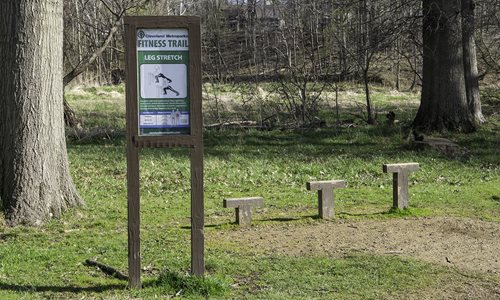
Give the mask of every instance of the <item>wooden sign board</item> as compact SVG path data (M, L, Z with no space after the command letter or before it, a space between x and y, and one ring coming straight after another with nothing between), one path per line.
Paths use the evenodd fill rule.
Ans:
M139 152L141 148L153 147L158 148L183 147L189 148L191 152L191 270L194 275L204 275L204 245L203 164L201 65L201 48L200 19L196 17L179 16L159 17L137 17L127 16L124 20L125 25L126 81L127 161L129 263L129 287L140 288L140 247Z

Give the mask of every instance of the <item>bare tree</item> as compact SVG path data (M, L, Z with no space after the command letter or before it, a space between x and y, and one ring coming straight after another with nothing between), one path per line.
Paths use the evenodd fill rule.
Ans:
M66 0L65 11L65 56L65 63L67 71L63 78L63 85L66 86L81 74L93 67L97 74L100 83L110 83L112 77L120 78L120 68L123 50L117 48L122 48L123 16L129 11L144 6L149 0L70 0ZM79 124L75 113L64 98L64 115L66 124L74 128ZM120 81L115 78L113 81ZM103 81L104 77L108 78Z
M481 1L476 1L474 12L475 12L477 32L475 36L477 44L477 49L481 65L478 67L482 67L481 77L491 73L497 80L500 76L500 47L497 46L500 44L500 18L500 3L495 0L483 0Z
M327 55L320 52L323 45L320 38L321 34L320 29L322 18L320 1L313 0L307 3L292 0L289 4L291 9L281 8L284 24L277 30L278 36L274 44L275 62L275 70L279 83L278 92L282 99L286 111L297 127L318 123L318 117L322 92L328 84L320 79L322 74L328 73L330 67L326 59ZM311 18L314 14L320 14L316 18Z
M335 45L332 47L339 47L342 59L342 63L346 65L347 57L357 70L359 75L362 79L365 91L365 95L367 116L367 121L370 125L375 123L375 110L372 102L370 90L370 72L375 62L380 61L385 58L384 51L390 48L393 44L401 35L404 18L401 11L404 7L404 3L399 3L392 1L375 1L360 0L353 2L345 2L334 7L333 15L338 17L333 19L331 26L337 27L337 30L332 30ZM342 68L346 71L346 66Z
M80 46L81 40L77 40L78 46L78 61L75 63L69 63L71 67L64 77L63 82L65 86L90 67L101 55L106 49L116 41L118 35L119 40L123 31L122 25L123 17L127 12L133 9L144 6L149 0L121 0L117 1L105 0L94 0L94 6L95 13L94 18L90 18L89 22L94 24L81 25L81 21L77 21L78 28L87 27L87 34L91 40L86 42L91 45L84 54ZM78 4L74 6L78 16L83 13L89 8L88 1ZM105 13L99 12L105 17L100 17L96 11L105 10ZM82 13L77 7L82 4ZM79 36L82 33L78 31Z

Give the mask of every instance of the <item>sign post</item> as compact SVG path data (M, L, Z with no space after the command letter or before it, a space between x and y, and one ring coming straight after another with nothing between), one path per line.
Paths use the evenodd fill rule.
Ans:
M161 148L184 147L190 149L191 161L191 270L192 274L200 276L204 274L204 233L203 174L203 149L201 99L201 50L200 19L196 17L175 16L177 17L125 17L126 69L127 82L126 91L127 149L128 233L129 287L134 288L141 288L140 271L140 237L139 152L141 148Z

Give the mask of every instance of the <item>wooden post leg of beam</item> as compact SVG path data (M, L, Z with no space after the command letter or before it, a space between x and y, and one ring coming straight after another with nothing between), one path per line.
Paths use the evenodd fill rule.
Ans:
M193 275L199 276L203 276L205 267L204 264L204 212L203 179L203 147L197 144L191 151L191 271Z
M398 172L398 180L397 184L398 188L398 208L403 209L408 207L408 179L409 175L408 172Z
M129 280L129 288L141 288L140 269L141 262L140 259L140 206L139 183L139 150L129 141L127 149L127 156L128 162L127 166L128 204L128 258Z
M236 209L236 218L237 222L240 226L244 226L244 227L252 225L251 224L252 213L251 206L244 205L237 208Z
M321 190L318 190L318 203L319 217L323 219L334 219L334 208L333 189L331 188L325 188Z

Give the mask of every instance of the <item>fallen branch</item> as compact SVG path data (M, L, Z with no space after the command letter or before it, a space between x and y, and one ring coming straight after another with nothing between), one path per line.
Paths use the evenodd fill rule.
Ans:
M278 125L271 125L265 122L261 125L255 121L230 121L224 122L205 125L203 126L207 129L250 129L267 130L278 129L282 130L297 129L302 129L321 128L326 127L326 122L316 117L311 122L303 124L299 124L296 122L290 122Z
M217 123L213 124L205 125L205 128L216 128L235 127L240 128L253 127L257 127L258 125L256 121L231 121L227 122Z
M101 271L107 275L114 277L121 280L127 280L128 282L128 276L110 266L107 266L96 261L86 259L84 265L89 266L94 266L100 269Z

